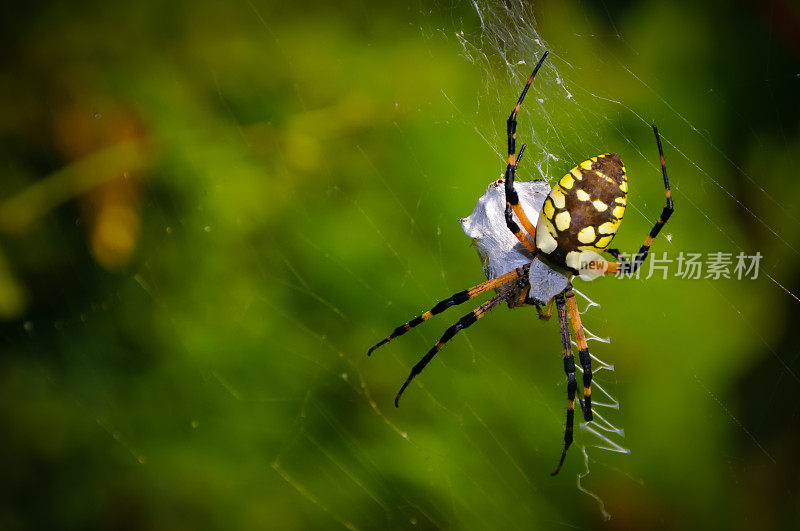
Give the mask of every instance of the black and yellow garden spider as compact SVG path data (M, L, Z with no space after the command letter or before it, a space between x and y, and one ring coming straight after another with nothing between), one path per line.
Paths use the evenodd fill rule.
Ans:
M659 151L666 196L666 206L631 263L621 257L619 250L608 247L619 227L626 208L628 185L624 166L617 154L603 154L585 161L571 170L551 190L544 181L514 184L515 174L525 149L524 143L517 155L515 146L518 111L537 73L549 52L545 52L534 69L507 121L508 161L504 179L492 184L479 202L473 216L504 218L504 226L489 223L480 234L469 234L476 242L489 280L445 299L423 314L396 328L390 336L370 348L368 354L384 344L450 307L461 304L489 290L496 290L497 294L448 328L440 339L414 367L395 398L395 406L413 378L419 374L443 346L459 331L470 326L499 304L506 301L510 307L535 305L541 319L549 319L555 301L560 327L564 368L567 378L567 412L563 451L553 476L560 471L573 438L574 403L577 390L576 371L567 314L572 323L583 375L583 396L578 398L586 422L593 420L591 402L592 364L571 281L576 274L633 273L643 264L653 241L674 211L662 147L657 127L652 125ZM540 214L535 227L519 201L523 187L528 204ZM495 200L502 184L505 208ZM509 239L506 229L517 239L503 245L504 238ZM605 251L618 261L607 261L601 255Z

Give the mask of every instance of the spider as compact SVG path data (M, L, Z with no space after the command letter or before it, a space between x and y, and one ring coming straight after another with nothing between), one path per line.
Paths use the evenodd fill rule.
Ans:
M387 337L369 349L368 355L381 346L452 306L459 305L492 289L498 293L449 327L440 339L413 368L395 398L395 407L408 385L457 332L470 326L504 301L511 308L534 304L541 320L549 320L555 302L560 328L563 363L567 381L567 410L563 449L554 476L561 470L573 438L574 407L577 390L576 368L568 322L572 323L582 372L583 394L577 398L586 422L593 420L591 401L592 363L571 280L577 274L633 273L642 265L654 240L673 212L673 204L660 137L656 125L652 126L659 152L667 204L632 262L621 258L619 250L609 246L620 225L626 207L628 187L624 165L617 154L607 153L587 160L569 171L551 189L544 180L514 185L515 174L525 149L524 143L517 155L515 146L518 111L536 75L549 53L545 51L528 80L507 122L508 160L504 178L490 185L470 218L462 220L465 232L475 239L488 280L439 302L429 310L397 328ZM538 222L534 226L520 201L520 192L529 211L537 210ZM478 221L491 226L477 231L472 225ZM617 261L609 261L600 256L605 251Z

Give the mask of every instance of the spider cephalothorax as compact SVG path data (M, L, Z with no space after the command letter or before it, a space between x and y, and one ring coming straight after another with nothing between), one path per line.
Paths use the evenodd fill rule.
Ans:
M564 368L567 378L567 412L563 451L554 475L560 471L573 438L574 404L577 392L576 367L569 328L571 320L582 371L583 394L578 399L586 422L593 420L591 400L592 364L571 281L575 274L596 274L637 271L646 258L651 244L673 212L673 207L662 147L657 128L653 127L659 151L666 196L666 206L632 262L622 259L618 250L608 247L619 227L627 204L627 175L619 156L612 153L591 158L572 169L551 188L543 181L515 184L515 174L526 145L516 154L517 114L535 76L549 53L545 52L536 66L507 122L508 146L508 162L504 179L491 184L470 217L461 220L464 232L475 241L488 281L457 293L410 321L398 327L386 338L370 348L368 353L450 307L463 303L487 291L495 290L497 294L448 328L440 339L414 367L395 398L395 406L411 381L458 331L471 325L503 301L511 307L535 305L541 319L548 320L555 302L559 320ZM605 251L619 261L608 261L600 255Z

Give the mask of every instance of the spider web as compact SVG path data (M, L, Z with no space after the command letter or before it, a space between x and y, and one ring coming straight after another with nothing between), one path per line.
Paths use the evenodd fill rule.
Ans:
M774 196L769 189L719 148L708 134L693 123L618 57L591 53L594 69L590 73L571 64L567 50L551 45L538 33L532 6L520 1L481 1L471 0L480 27L473 31L457 30L453 32L465 58L481 72L484 87L477 100L481 110L475 118L454 105L455 111L502 160L507 109L544 50L551 50L551 55L538 76L521 112L519 137L528 144L525 163L531 177L553 182L568 168L589 156L609 151L609 136L616 139L614 151L625 151L625 158L643 166L642 175L652 175L659 171L653 143L635 129L645 132L664 115L674 127L663 140L670 168L676 159L682 159L696 179L688 184L685 175L672 177L673 196L680 207L700 216L710 231L717 233L719 249L737 252L751 251L703 205L717 196L733 203L743 212L748 222L759 226L763 234L793 260L798 253L797 245L757 212L754 206L739 199L692 155L692 150L708 150L720 159L715 163L735 173L754 188L760 204L779 211L784 221L797 228L796 210ZM596 422L580 424L587 437L579 438L580 450L585 460L585 470L576 474L578 489L597 500L604 519L611 518L600 495L585 488L585 478L590 472L590 449L626 453L631 451L622 444L624 432L606 417L621 404L601 385L597 385L607 401L598 405L603 413ZM594 87L598 76L616 76L645 89L653 98L642 111L619 96ZM706 280L705 284L733 308L735 318L757 334L759 339L778 363L780 375L799 381L794 371L753 325L748 326L745 312L713 282ZM759 281L759 289L776 291L771 296L782 297L785 304L800 303L798 296L773 275L778 259L772 256ZM775 459L695 373L692 378L720 407L731 422L770 463ZM638 218L640 226L649 227L662 207L656 201L630 201L630 217ZM671 251L686 249L691 243L684 238L674 237L671 226L667 226L656 246ZM612 355L613 350L589 344L594 360L601 365L595 371L614 371L614 366L597 358L594 354ZM581 42L575 48L586 47L603 35L576 33L568 37ZM696 138L692 146L677 145L671 140L685 131ZM618 31L609 15L608 22L623 50L631 47ZM589 332L590 339L611 345L611 340ZM587 298L588 309L600 305ZM601 315L597 319L601 325L607 320ZM636 185L646 186L643 178Z
M708 133L702 108L724 87L679 99L680 86L663 81L655 65L636 60L663 30L657 21L638 20L621 31L605 6L547 7L542 27L523 1L437 2L409 15L413 37L398 31L399 44L445 69L432 85L419 82L427 107L407 110L400 95L388 123L357 91L331 105L325 98L336 82L337 58L322 45L344 37L303 12L303 32L273 22L271 8L249 1L233 8L240 16L236 38L201 35L204 48L213 92L196 94L182 84L176 70L134 94L155 103L155 135L168 160L153 164L162 172L146 184L145 231L150 236L135 270L119 273L122 283L88 275L78 252L60 262L48 254L43 272L68 271L68 278L54 287L66 316L48 308L10 328L5 337L10 368L18 359L23 370L2 372L15 434L31 432L42 454L66 461L72 456L98 483L75 482L74 466L61 476L63 497L82 507L102 490L114 509L160 497L152 511L172 523L196 514L193 526L260 528L280 521L287 528L408 528L582 527L617 514L620 499L649 500L644 493L683 492L694 501L711 488L708 480L686 485L687 469L747 478L745 464L732 474L727 463L752 450L751 468L788 464L762 436L758 419L743 417L726 384L762 353L774 365L772 399L780 402L780 385L797 385L796 354L786 354L767 309L777 306L797 311L798 203L798 189L780 179L793 172L796 135L788 129L758 140L763 150L742 155ZM622 154L631 180L630 208L615 244L636 250L664 204L651 121L660 126L677 212L654 245L651 257L683 250L763 251L762 277L750 284L697 280L689 300L671 294L677 280L575 282L594 364L595 422L581 424L560 477L549 478L561 450L565 405L557 324L537 322L535 311L498 309L452 341L409 388L398 411L391 400L413 364L466 309L453 309L366 357L366 348L399 324L481 278L481 264L457 223L504 168L505 120L543 50L551 51L520 113L518 135L528 145L518 178L553 181L590 156L613 150ZM379 74L413 85L416 64L392 63L394 48L366 46L361 34L354 55L360 71L390 62ZM42 249L81 239L82 225L46 218L44 235L25 243ZM270 91L292 93L292 110L248 122L241 117L269 100ZM766 86L747 85L756 94L796 84L796 74L765 67ZM277 81L254 76L252 95L232 81L261 70L266 56L279 63ZM242 32L258 44L255 53L231 58L230 45ZM557 36L544 22L559 16L575 22L575 32ZM658 438L701 458L670 461ZM158 99L165 91L181 102L190 94L205 104L184 109ZM220 109L199 132L195 114L206 111L207 97ZM476 170L452 174L442 158L466 159ZM465 143L460 152L439 153L444 136ZM678 38L659 43L661 58L680 52ZM719 449L725 436L740 439L741 453ZM191 256L192 267L176 272L169 265L181 256ZM386 91L385 81L364 75L370 91ZM180 127L164 127L160 115L181 116ZM421 143L422 125L437 124L437 133ZM74 431L79 441L63 450L58 444ZM457 83L468 84L470 99L458 98ZM764 108L777 115L776 99L765 96ZM705 341L702 330L730 330ZM391 168L402 160L406 181ZM770 167L770 175L755 175L753 167ZM348 161L333 168L338 149ZM320 84L319 68L335 81ZM80 454L91 440L92 460ZM640 300L656 311L637 312ZM176 159L192 171L176 172ZM101 101L95 119L107 116ZM731 493L720 488L720 504Z
M507 88L524 86L526 78L525 70L530 70L537 60L549 47L536 30L532 11L521 2L478 2L473 0L472 4L480 23L479 31L475 37L460 31L455 34L466 59L481 70L485 85L481 98L483 106L502 107L503 102L514 101ZM521 115L536 126L525 128L527 135L519 135L532 149L533 156L525 161L532 169L533 178L543 179L549 182L559 178L564 166L563 161L578 161L588 156L575 152L575 146L570 146L570 138L579 145L591 145L601 142L595 129L589 124L598 116L587 116L583 109L586 105L577 99L554 63L545 62L545 75L540 74L536 80L529 99ZM581 430L598 441L589 443L579 436L577 445L585 460L585 470L576 474L577 488L597 500L604 519L610 518L601 497L585 488L582 482L590 472L587 443L598 449L622 453L631 452L620 443L625 431L609 420L609 412L619 408L619 402L601 384L604 380L602 370L614 372L614 366L597 357L598 348L592 345L593 341L610 344L611 338L602 338L586 328L591 355L596 365L593 369L597 389L603 398L592 405L598 410L592 423L579 422ZM504 156L494 147L503 145L503 137L496 132L504 130L502 121L494 120L490 129L481 134L502 158ZM594 132L594 139L585 135L575 135L572 128L565 130L553 123L566 123L579 130ZM600 305L576 290L588 303L584 312ZM481 129L476 125L472 125L477 132Z
M483 111L472 121L460 108L455 110L502 160L504 156L497 147L504 145L505 108L525 81L533 65L545 50L555 50L537 78L522 111L531 125L520 136L528 145L530 157L524 161L532 178L544 179L552 183L567 168L591 155L607 152L609 135L618 140L614 148L645 167L644 175L657 173L658 165L652 142L639 140L644 136L634 130L649 131L649 125L664 115L673 126L673 138L686 132L695 137L692 146L676 145L668 135L664 142L668 160L682 159L696 179L688 184L685 176L672 177L673 198L695 216L700 216L709 231L715 233L719 249L737 252L751 251L703 205L719 197L736 205L751 224L758 225L765 237L781 250L774 255L783 254L795 259L798 245L757 212L756 207L739 199L691 154L707 149L720 159L713 161L751 185L757 197L754 202L779 211L784 222L795 228L799 225L796 210L774 196L768 187L722 151L707 133L694 124L618 57L592 54L595 69L589 73L572 65L565 50L549 45L538 32L532 8L520 1L480 2L471 3L479 20L479 29L473 32L455 31L463 56L480 71L485 86L477 101ZM600 495L585 488L585 478L590 472L590 449L629 453L620 441L625 432L600 414L598 423L580 424L583 432L597 438L598 442L591 443L592 436L583 438L580 448L585 460L585 471L577 473L577 488L597 500L603 518L611 518ZM645 89L653 98L644 112L615 94L596 89L593 83L598 75L617 76ZM787 360L783 359L758 330L746 320L747 312L723 293L724 289L707 279L704 284L733 309L732 317L755 333L779 365L779 377L798 378ZM790 306L800 302L796 294L774 275L779 259L773 256L767 263L757 289L767 290ZM775 464L775 458L706 385L696 373L690 377L719 405L725 416L769 462ZM661 207L656 201L630 201L631 216L639 219L639 225L649 228ZM690 241L673 235L668 225L656 247L670 251L688 248ZM620 404L604 387L598 386L607 400L600 408L618 409ZM615 369L593 355L614 351L595 346L592 357L601 365L595 372ZM595 34L583 34L576 31L568 38L588 42L603 36ZM623 49L631 47L619 33L609 15L609 24ZM610 338L603 339L590 332L591 339L610 344ZM589 308L599 306L587 298ZM586 47L588 43L580 43L575 48Z
M505 119L531 69L546 48L554 52L544 66L520 114L519 137L529 145L520 174L552 182L573 165L587 158L613 149L625 153L626 166L639 168L637 186L652 190L632 199L626 220L628 234L646 234L664 204L658 178L646 181L645 175L659 175L658 157L649 124L662 123L662 138L671 170L674 198L682 213L704 227L703 238L710 238L722 251L750 251L733 231L726 227L723 213L707 208L707 204L729 201L742 210L750 222L763 228L767 239L791 257L797 254L796 244L775 229L769 221L735 196L701 160L699 153L710 151L717 157L711 164L733 172L754 186L758 200L777 208L796 227L798 218L789 208L715 145L707 133L688 119L642 77L617 58L591 54L595 67L589 72L572 64L564 50L548 44L537 31L532 11L520 2L471 2L478 27L461 20L446 28L422 28L425 38L455 39L465 60L475 67L483 84L473 105L456 104L445 89L440 94L451 107L451 122L469 128L480 142L497 155L499 177L504 166ZM625 469L624 463L611 465L605 453L629 453L623 431L612 419L621 402L608 392L619 383L608 378L615 366L601 359L615 354L602 328L609 322L597 303L587 298L584 312L592 309L585 320L599 335L589 331L597 375L596 386L602 395L597 422L582 425L572 460L583 457L584 469L574 473L578 489L596 500L603 518L610 518L600 490L586 487L591 462L603 462L602 470ZM731 312L725 315L756 335L779 363L781 375L798 380L790 366L749 319L751 314L724 293L733 286L720 287L712 281L702 280L703 292L716 294ZM774 457L726 406L691 364L678 377L681 384L694 385L719 405L724 417L768 461L774 463ZM596 88L592 81L601 75L620 76L652 96L645 102L627 103L623 96ZM757 287L794 304L798 297L774 274L779 258L772 257L765 265ZM666 228L656 246L657 252L699 248L687 232L673 233L674 222ZM444 412L460 419L462 415L441 403L442 393L420 382L420 390ZM578 47L589 47L603 35L574 33L568 37L579 42ZM465 339L477 363L489 361L473 345L468 331ZM446 283L447 260L442 255L440 241L438 259L448 293L452 287ZM413 439L413 427L411 435L382 416L383 421L406 440ZM513 456L507 442L492 437L503 454ZM512 466L531 483L530 474L515 460ZM414 227L415 213L404 207L410 226ZM685 146L672 141L687 135L693 140ZM622 35L613 30L623 49L630 47ZM401 261L401 255L386 241L387 248ZM490 430L487 419L476 418L480 425ZM537 336L528 340L538 346L544 341ZM630 481L640 486L643 480L629 476ZM435 338L422 331L428 345ZM528 392L534 395L542 392L534 386ZM676 172L675 167L690 171L688 175ZM664 134L664 122L673 126ZM466 408L477 418L468 401ZM416 273L410 273L408 281L413 282ZM377 414L384 415L371 400ZM387 191L395 187L385 181ZM483 191L478 187L475 198Z

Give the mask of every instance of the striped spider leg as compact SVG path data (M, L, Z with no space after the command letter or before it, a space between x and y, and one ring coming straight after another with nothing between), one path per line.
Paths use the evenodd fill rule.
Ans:
M505 174L505 185L506 207L505 213L506 225L518 240L532 253L536 253L536 248L532 241L535 237L536 228L527 216L519 202L518 194L513 188L516 170L525 147L523 143L519 156L515 159L516 150L515 143L516 139L517 115L523 101L537 73L550 51L545 51L528 80L514 108L507 121L508 151L508 163ZM516 215L526 232L527 236L513 220L512 212Z
M636 272L646 259L651 245L671 216L674 211L673 202L666 168L664 155L661 141L657 126L654 123L652 126L656 140L659 152L661 168L664 182L666 198L666 205L657 221L645 240L642 246L634 258L632 263L620 256L619 250L615 248L605 250L619 261L609 263L605 273L632 273Z
M419 374L444 345L459 331L473 324L501 302L510 301L513 306L523 304L527 294L529 264L457 294L448 299L442 301L429 311L400 326L388 337L369 349L368 354L384 344L451 306L462 303L485 291L516 281L512 289L504 291L463 317L455 324L446 330L442 337L414 367L395 398L395 405L398 406L400 397L414 377ZM527 250L535 255L537 249L533 243L536 228L525 213L519 201L519 197L513 186L515 174L525 150L525 144L521 148L519 154L516 153L516 143L517 113L538 71L541 67L549 52L545 52L535 67L507 121L508 149L508 163L505 174L506 209L505 213L506 225ZM528 235L514 222L512 212L516 215ZM539 311L543 319L549 318L549 313L543 314Z
M536 65L507 121L508 159L504 180L491 184L468 220L478 220L477 231L462 224L465 231L475 242L487 276L497 276L439 302L434 307L395 329L390 335L369 349L369 353L450 307L462 304L487 291L496 290L497 294L458 320L414 366L395 398L395 407L410 383L458 332L472 325L503 301L512 308L527 305L535 305L540 319L549 320L555 302L561 335L562 355L567 382L567 415L562 454L553 476L560 472L573 439L576 394L586 422L593 421L591 394L592 363L571 280L576 274L595 273L635 272L646 259L650 246L674 211L661 141L657 128L652 125L659 151L667 201L661 215L632 262L623 259L618 250L609 247L619 228L627 206L628 183L624 165L616 153L607 153L590 158L572 169L551 188L545 182L519 183L515 189L515 174L525 150L525 144L516 152L517 114L536 75L547 56L546 51ZM569 328L571 321L582 372L583 391L579 396L575 362ZM539 211L536 226L527 216L520 202L520 192ZM610 253L617 261L606 261L600 253Z
M573 440L574 410L575 397L577 391L576 368L570 335L568 320L571 320L579 350L579 361L583 370L583 400L579 399L584 418L588 422L593 419L591 408L591 388L592 374L591 359L571 282L565 290L554 297L558 314L562 343L562 353L564 364L564 370L567 376L567 408L566 423L564 435L564 445L558 466L551 476L557 475L561 470L569 448Z
M528 272L530 265L526 264L507 273L457 293L447 299L441 301L429 310L408 322L397 327L389 336L372 347L368 351L368 355L378 348L395 338L404 334L409 330L452 306L461 304L487 291L501 287L516 281L512 289L503 290L500 294L487 301L471 312L464 316L452 326L448 328L440 339L412 369L409 376L397 394L395 400L395 406L399 408L399 399L414 377L418 375L445 344L459 331L470 326L500 303L506 301L525 289L528 282Z
M634 273L646 260L650 246L674 211L661 141L656 125L652 125L658 147L667 203L632 263L621 257L618 250L597 246L594 250L607 252L616 258L619 262L595 261L590 263L588 268L611 273ZM572 288L571 283L564 293L567 308L573 327L579 351L579 359L583 372L583 398L581 405L586 422L591 421L593 417L591 410L591 388L592 376L591 359L579 313ZM568 400L567 423L565 430L564 447L559 465L552 475L556 475L562 467L566 453L572 441L575 389L574 362L565 323L561 323L561 309L558 316L562 327L562 343L566 341L564 348L565 369L568 379ZM627 180L624 176L624 167L619 162L622 169L622 178L618 180L621 194L616 194L611 204L616 204L620 210L609 223L613 225L613 231L598 231L605 238L608 233L613 237L620 223L626 202L627 188ZM602 177L606 174L593 164L590 166ZM567 177L574 182L576 174L571 172ZM582 172L579 180L583 181L589 172ZM555 302L559 305L558 295ZM611 237L605 243L610 243Z
M576 369L573 355L568 322L567 321L567 312L564 293L560 293L554 297L556 305L561 335L562 351L564 366L564 370L567 376L567 396L568 400L565 431L564 436L564 445L557 469L550 476L555 476L561 470L569 448L573 440L574 405L577 386L575 373Z

